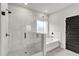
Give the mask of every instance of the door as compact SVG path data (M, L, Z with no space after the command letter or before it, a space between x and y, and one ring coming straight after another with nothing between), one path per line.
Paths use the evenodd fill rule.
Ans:
M8 32L8 11L5 9L8 9L8 4L6 3L1 3L1 55L5 56L6 55L8 54L8 34L7 36Z
M70 17L69 16L66 20L66 48L74 52L79 53L79 15L76 16Z

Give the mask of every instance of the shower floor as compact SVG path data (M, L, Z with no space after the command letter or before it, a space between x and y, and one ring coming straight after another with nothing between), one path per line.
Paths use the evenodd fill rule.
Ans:
M15 53L9 53L8 56L43 56L42 52L39 52L33 55L29 55L23 52L18 52L20 53L17 52Z
M44 53L40 51L38 52L34 51L22 50L15 50L17 51L12 51L8 53L8 56L42 56L43 54Z
M36 53L32 55L29 55L28 53L21 51L18 51L14 52L8 53L8 56L43 56L43 53L41 52Z

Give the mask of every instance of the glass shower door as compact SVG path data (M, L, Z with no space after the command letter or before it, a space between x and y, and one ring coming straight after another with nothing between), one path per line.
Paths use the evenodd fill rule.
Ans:
M10 14L9 12L9 21L8 26L9 24L8 29L10 35L9 40L9 45L8 49L9 47L8 55L15 56L26 56L39 55L37 56L42 55L45 53L43 53L44 51L44 38L45 34L38 32L37 31L37 20L36 16L31 12L33 11L31 11L26 8L22 7L24 5L20 4L9 3L8 5L9 9L11 12Z
M43 55L43 38L44 40L43 36L45 36L41 33L38 33L37 30L37 20L36 19L32 19L34 20L28 23L30 24L26 25L25 41L26 42L25 46L27 46L25 48L26 52L25 53L29 55Z

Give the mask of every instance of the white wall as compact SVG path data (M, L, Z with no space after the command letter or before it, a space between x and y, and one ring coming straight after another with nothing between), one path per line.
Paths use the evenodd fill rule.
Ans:
M49 33L53 32L51 31L61 33L59 36L60 36L61 46L63 48L65 48L66 39L65 36L65 26L66 28L65 23L66 17L75 16L75 15L79 15L79 4L74 4L69 7L60 11L60 12L55 13L50 16L49 19L50 25L49 23L50 27L49 31L50 29ZM58 35L58 34L57 33L57 35Z
M41 13L35 12L28 9L15 4L9 4L9 10L13 13L9 14L9 29L8 27L10 35L9 42L9 51L15 51L21 49L22 49L28 45L28 44L32 44L33 47L34 46L34 48L37 44L36 45L33 45L32 43L37 42L38 43L39 41L40 40L41 42L41 39L37 39L34 38L36 34L35 33L31 33L31 35L29 32L29 36L31 37L27 38L30 40L24 39L24 34L26 31L26 25L31 25L31 31L34 32L36 31L36 20L38 20L42 19L42 15L43 17L44 15L46 20L46 15ZM38 47L39 50L41 47ZM42 44L42 43L43 42L39 43ZM28 47L30 47L29 45Z

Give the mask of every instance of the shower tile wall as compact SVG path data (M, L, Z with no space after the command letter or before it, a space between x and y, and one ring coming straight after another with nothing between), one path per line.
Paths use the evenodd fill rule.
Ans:
M15 51L20 49L21 51L24 47L25 43L24 34L26 30L26 28L25 28L27 24L29 24L31 21L30 22L31 18L29 15L31 14L30 11L29 11L26 9L19 6L15 4L9 4L9 10L13 11L12 12L12 14L9 14L9 32L10 36L9 41L9 50L10 52ZM27 16L27 14L28 14L28 15ZM28 22L28 20L29 20L29 21Z
M35 17L37 14L37 17L39 13L36 13L29 10L23 7L18 6L20 5L14 4L9 4L9 10L12 11L12 14L9 14L9 32L10 36L9 41L9 53L16 51L20 51L27 52L28 56L30 54L31 55L38 52L42 51L42 39L43 41L42 36L44 35L36 33L36 19L33 19L35 14ZM30 32L26 32L26 25L31 25L31 31ZM27 35L26 39L25 40L24 35L25 31Z

